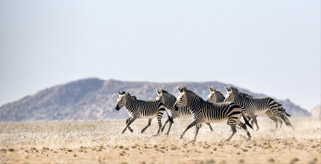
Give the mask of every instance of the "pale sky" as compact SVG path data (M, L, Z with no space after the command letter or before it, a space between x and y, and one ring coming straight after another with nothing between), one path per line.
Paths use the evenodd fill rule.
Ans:
M251 0L216 1L212 0L170 0L166 1L148 0L103 0L99 1L71 0L0 0L0 105L17 100L27 95L31 95L42 89L75 80L91 77L132 81L172 82L177 81L217 81L233 84L252 91L283 99L288 98L295 103L308 110L320 103L320 69L320 0L267 0L263 1Z

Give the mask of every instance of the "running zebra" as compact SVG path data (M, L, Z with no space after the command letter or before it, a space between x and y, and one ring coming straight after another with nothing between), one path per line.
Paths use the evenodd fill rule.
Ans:
M222 102L226 99L225 98L222 93L214 89L213 85L212 87L209 87L210 93L208 96L207 100L206 100L207 102L216 103Z
M261 98L255 98L245 93L239 92L237 88L231 87L226 87L227 95L224 101L227 102L233 102L239 104L246 111L246 115L252 118L255 123L257 127L257 131L259 128L256 118L258 116L267 116L271 119L276 123L276 128L278 128L278 121L283 122L280 120L283 120L287 126L292 126L289 120L286 116L290 116L285 110L281 104L277 102L273 99L269 97ZM282 127L282 122L281 125Z
M234 103L212 103L204 101L202 98L186 88L186 85L183 89L178 88L180 93L174 105L174 109L182 108L186 107L190 110L194 117L194 121L189 125L187 127L183 133L181 134L180 139L182 139L187 130L196 125L196 132L194 138L192 142L196 142L197 135L202 123L220 122L227 120L227 124L231 127L232 131L231 136L226 140L228 141L234 136L237 131L235 126L237 125L244 129L248 136L250 140L251 136L246 126L247 125L252 128L243 114L242 108L238 105ZM246 123L246 124L243 123L239 120L242 115Z
M141 118L148 118L148 122L147 126L142 129L141 132L142 134L151 124L152 120L156 115L157 117L159 128L157 133L158 135L162 126L161 121L161 119L165 110L166 112L164 104L157 100L146 101L138 100L137 100L135 96L131 96L130 93L126 92L123 91L122 93L118 92L119 96L117 100L117 103L115 107L116 110L120 110L124 105L126 107L130 116L126 121L126 126L122 132L122 134L126 131L127 127L131 132L133 132L132 128L130 126L136 119ZM169 121L173 122L170 116L169 117Z
M210 95L209 93L208 97L206 101L208 102L215 103L223 102L225 99L225 98L222 93L214 89L214 87L210 87L209 89L210 91ZM248 121L251 121L251 125L254 126L254 122L256 125L258 131L259 129L259 127L257 121L257 115L255 115L251 117L250 116L245 114L247 117ZM278 127L278 122L280 123L280 127L282 127L283 121L279 118L277 118L273 116L272 115L270 111L267 111L268 116L274 121L276 122L276 126ZM278 105L281 106L281 104ZM248 96L250 96L249 94Z
M169 93L165 90L159 89L160 90L156 90L157 94L157 96L156 100L158 100L162 102L166 107L170 111L169 114L171 117L171 119L180 118L189 118L193 116L191 112L185 107L186 108L179 108L178 110L174 110L173 106L176 101L176 97ZM170 130L173 123L172 121L171 123L169 118L167 120L161 129L161 131L162 133L167 123L170 122L169 124L169 127L167 132L166 135L169 135ZM207 123L207 124L212 132L213 130L213 129L210 124L211 123Z

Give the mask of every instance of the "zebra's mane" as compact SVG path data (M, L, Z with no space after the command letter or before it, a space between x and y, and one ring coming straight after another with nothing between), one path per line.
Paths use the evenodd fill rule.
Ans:
M137 97L129 94L128 96L131 96L129 97L135 100L137 100Z
M215 93L220 96L224 97L225 99L225 97L221 92L217 91Z
M252 98L254 97L248 94L243 92L239 92L239 94L243 97L248 98Z
M169 95L168 91L162 89L161 91L164 93L168 93Z
M204 101L205 102L202 98L195 93L189 90L188 89L186 93L192 94L192 95L201 101Z
M176 97L165 90L162 90L162 93L165 93L169 95L171 99L172 98L176 100Z
M237 91L238 94L245 98L254 98L254 97L246 93L239 91L237 88L233 87L229 87L233 90L232 91L235 90L233 91Z

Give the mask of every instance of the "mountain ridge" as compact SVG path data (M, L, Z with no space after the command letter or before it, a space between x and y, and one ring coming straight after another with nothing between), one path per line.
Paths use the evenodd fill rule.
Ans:
M119 111L115 111L114 108L118 95L118 91L127 91L134 95L139 99L144 100L148 100L155 99L157 95L155 89L162 88L177 96L178 93L177 86L181 87L185 85L190 89L205 99L209 93L208 87L213 86L225 95L226 93L224 86L233 86L239 88L240 91L253 95L255 97L265 97L265 94L252 92L250 90L241 88L231 84L226 84L218 81L196 82L158 82L136 81L124 81L112 79L106 80L91 77L56 85L39 91L34 94L26 96L16 101L2 105L0 108L0 121L26 121L49 120L91 120L114 119L122 119L128 117L127 111L124 108ZM287 110L292 116L310 116L310 113L287 99L285 100L278 100Z

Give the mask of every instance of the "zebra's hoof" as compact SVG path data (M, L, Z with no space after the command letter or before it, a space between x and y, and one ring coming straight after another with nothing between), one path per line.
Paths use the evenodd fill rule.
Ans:
M126 132L124 131L123 130L121 134L124 134Z
M166 135L168 136L169 134L167 131Z
M196 140L191 140L193 141L187 142L190 143L195 144Z
M278 129L276 128L277 129L272 129L269 131L274 132L278 131Z
M180 136L180 139L183 139L183 136Z
M220 141L227 142L228 142L232 139L223 139Z

